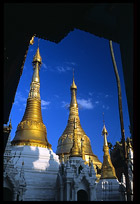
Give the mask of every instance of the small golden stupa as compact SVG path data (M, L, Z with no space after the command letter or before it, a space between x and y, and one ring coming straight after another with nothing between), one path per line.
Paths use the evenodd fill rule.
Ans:
M106 129L105 124L104 124L102 132L102 134L104 137L104 141L103 152L104 150L103 162L101 170L101 175L100 179L114 179L118 178L116 176L115 169L112 164L109 152L109 149L107 139L107 135L108 133Z

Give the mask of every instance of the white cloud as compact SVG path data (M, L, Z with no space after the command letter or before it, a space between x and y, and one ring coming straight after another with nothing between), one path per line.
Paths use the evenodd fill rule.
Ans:
M74 66L76 66L76 63L74 62L64 62L61 64L56 66L55 68L59 73L63 73L67 71L73 70Z
M75 62L62 62L61 64L54 66L48 66L44 63L42 63L42 67L45 72L47 70L51 71L56 72L56 71L60 73L65 73L65 72L73 70L73 69L76 64Z
M94 92L89 92L89 95L92 96L93 96Z
M55 94L54 93L54 97L59 98L59 95Z
M47 107L45 106L41 106L42 111L43 110L47 109Z
M70 104L64 101L61 101L62 106L61 104L62 109L63 108L67 108L65 109L69 108L70 105L68 105Z
M68 66L56 66L56 70L60 73L64 73L64 72L72 70L72 67Z
M69 62L67 61L63 63L74 66L78 65L74 62Z
M107 94L106 93L105 98L108 98L110 96Z
M104 105L103 103L102 108L108 110L111 108L107 105Z
M87 99L77 99L78 105L79 103L81 107L85 109L93 109L94 107L91 101L91 99L85 100Z
M57 71L61 73L61 72L65 72L67 70L62 66L56 66Z
M74 62L70 62L72 63L70 64L75 66L77 64Z
M99 104L99 101L95 101L95 104Z
M42 63L42 67L45 69L47 69L47 65L44 63Z
M21 92L17 92L16 95L14 104L24 103L26 100L26 99L22 94Z
M49 101L41 100L41 109L47 109L47 106L50 105L51 102Z
M64 67L66 68L66 71L72 70L72 67L68 66Z
M17 91L15 98L14 105L18 106L17 107L17 110L22 111L25 109L26 105L27 97L26 99L20 91Z

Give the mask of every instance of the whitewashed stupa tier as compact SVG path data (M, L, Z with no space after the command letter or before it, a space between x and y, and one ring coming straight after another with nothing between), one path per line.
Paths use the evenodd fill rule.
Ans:
M119 181L116 179L100 179L99 183L97 184L96 191L97 201L123 201L123 197L121 192L120 185Z
M59 159L57 155L51 150L47 148L32 146L12 146L11 157L12 155L12 163L17 171L18 172L16 177L16 181L20 179L21 169L22 167L22 173L26 184L25 186L25 190L21 198L25 201L53 201L55 200L55 196L56 180L59 167ZM7 168L7 172L11 172L9 164ZM10 160L9 163L10 165Z

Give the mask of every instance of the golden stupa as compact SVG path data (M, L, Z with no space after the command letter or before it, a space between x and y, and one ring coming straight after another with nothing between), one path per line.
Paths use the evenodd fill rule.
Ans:
M102 131L102 135L104 136L104 143L103 152L104 150L103 162L101 170L101 175L100 179L114 179L118 178L116 176L115 169L112 164L109 152L109 149L107 139L107 135L108 133L106 129L105 125L105 123Z
M71 92L71 100L69 110L69 116L67 125L61 137L59 138L56 152L57 156L58 154L61 161L63 155L64 159L64 161L68 161L70 154L71 156L71 150L73 146L73 137L74 131L76 131L77 138L76 139L76 145L78 142L78 148L82 155L86 163L89 163L89 159L92 160L95 169L95 171L97 166L100 170L102 165L97 156L94 154L93 154L91 146L89 137L86 134L81 126L79 116L78 110L78 106L76 96L77 87L74 80L74 73L73 75L73 81L71 87L70 86ZM74 120L76 120L76 129L75 129L74 124Z
M25 112L21 122L18 125L15 136L12 142L11 141L12 145L22 145L37 146L42 147L51 148L51 146L48 141L47 138L47 134L46 127L43 123L41 109L40 89L40 80L39 73L40 67L42 63L42 59L40 55L39 48L40 47L38 47L35 55L32 62L34 70L32 80L30 87L30 90L29 95L27 101Z

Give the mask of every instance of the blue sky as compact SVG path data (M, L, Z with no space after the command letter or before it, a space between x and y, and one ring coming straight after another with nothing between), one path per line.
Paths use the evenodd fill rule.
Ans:
M109 41L103 38L95 36L87 32L75 29L75 30L69 33L60 43L56 44L46 40L40 39L39 43L40 53L43 61L40 71L40 90L43 121L47 129L47 137L49 142L52 146L53 151L56 152L57 145L59 137L61 136L67 124L69 112L68 107L71 98L70 87L72 81L73 71L73 67L75 71L75 82L77 86L77 99L79 106L79 113L81 124L85 132L90 139L93 152L98 157L101 162L103 161L103 138L101 134L103 126L103 111L105 123L108 133L108 141L114 145L116 141L120 141L121 135L118 104L117 86L109 46ZM17 90L14 103L10 115L12 122L11 140L14 138L17 126L22 119L25 109L31 82L33 71L32 62L34 54L35 55L38 44L38 38L35 38L35 43L29 47L29 49L25 63L22 76L21 76ZM122 93L122 101L124 121L125 135L126 137L130 137L129 126L130 125L128 111L122 67L120 49L119 44L113 42L113 45L115 56L121 83Z

